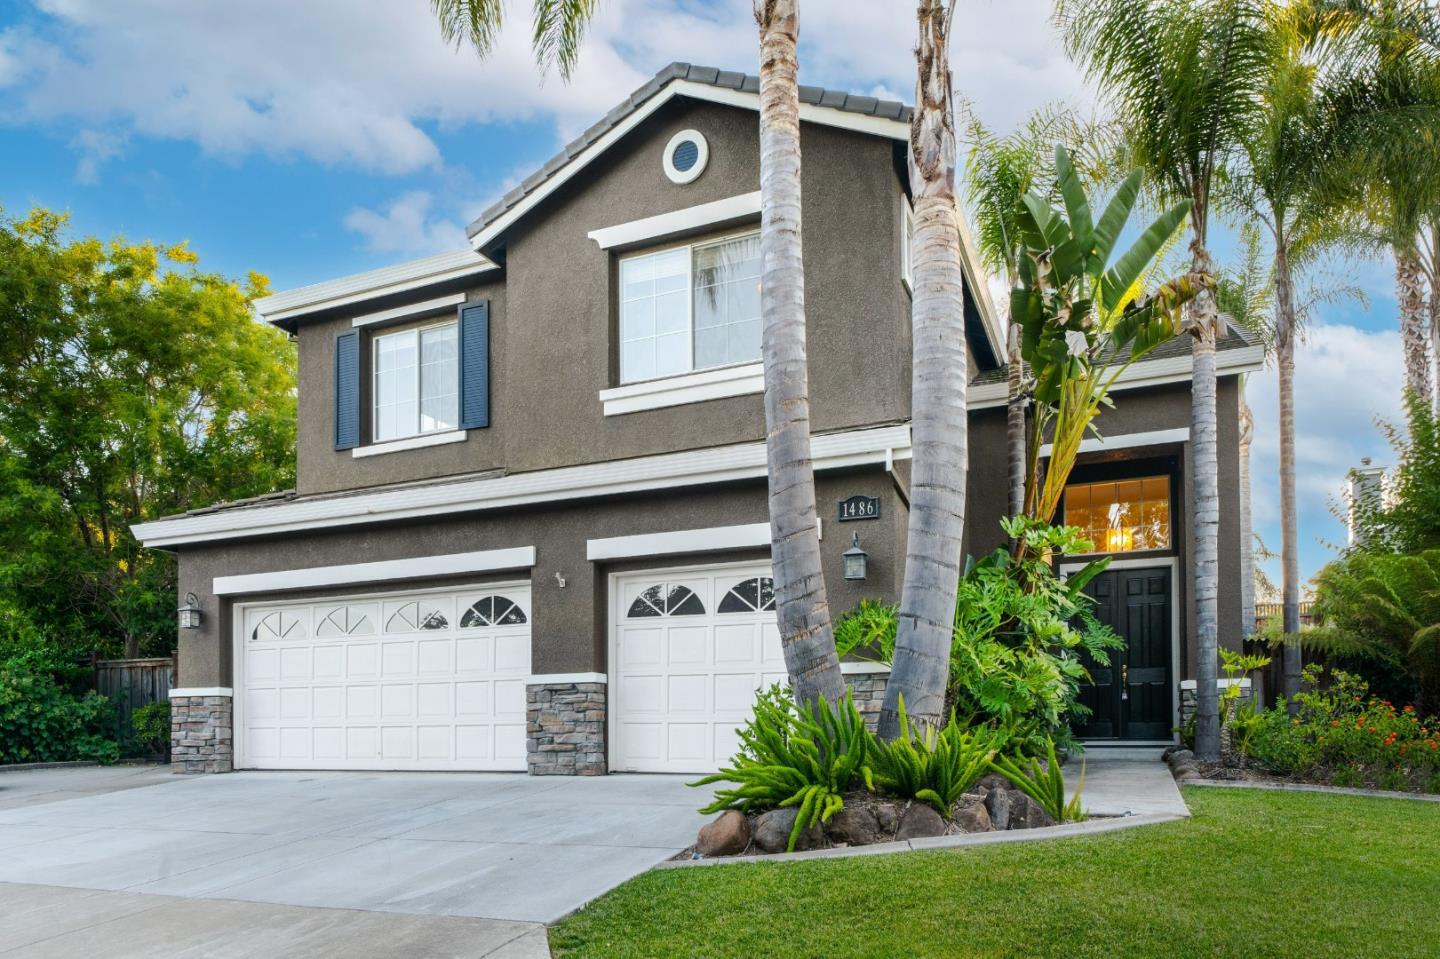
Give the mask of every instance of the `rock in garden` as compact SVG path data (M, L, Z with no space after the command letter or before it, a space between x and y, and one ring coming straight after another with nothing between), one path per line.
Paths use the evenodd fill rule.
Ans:
M916 801L902 814L896 836L897 841L938 836L945 834L946 824L940 814L927 804Z
M999 787L990 789L985 802L985 807L995 830L1005 830L1010 828L1009 822L1011 805L1011 792L1008 788Z
M862 845L877 842L880 827L875 813L869 806L848 804L834 814L824 826L824 831L832 842L841 842L850 845Z
M1194 754L1191 750L1185 749L1178 749L1171 754L1168 760L1169 764L1174 767L1189 763L1194 760Z
M957 804L954 813L954 822L961 832L968 833L978 833L992 831L993 827L987 808L982 802L963 806Z
M695 850L704 856L726 856L739 854L747 848L751 839L751 831L749 823L744 814L736 810L726 810L715 820L703 826L699 832Z
M1195 767L1186 765L1188 766L1178 767L1174 770L1174 778L1178 781L1186 781L1200 779L1201 775Z
M1039 828L1055 825L1055 821L1043 807L1029 796L1017 791L1012 791L1010 798L1008 829L1019 829Z
M756 846L768 853L777 853L786 852L790 833L794 825L798 812L794 807L771 810L757 817L752 828L752 839ZM823 845L823 833L818 825L813 825L797 837L795 851L807 850Z
M992 792L997 789L1005 790L1009 788L1009 782L1004 777L997 773L989 773L979 780L973 789L975 791L979 791Z
M888 841L893 838L899 825L900 812L894 803L882 803L872 807L877 821L880 841Z

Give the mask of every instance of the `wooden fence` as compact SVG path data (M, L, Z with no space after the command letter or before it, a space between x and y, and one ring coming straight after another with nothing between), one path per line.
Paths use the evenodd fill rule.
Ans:
M118 734L123 735L128 733L131 723L131 715L134 710L149 703L167 700L174 681L175 663L172 658L144 658L101 661L96 661L94 684L96 691L110 698L117 706Z

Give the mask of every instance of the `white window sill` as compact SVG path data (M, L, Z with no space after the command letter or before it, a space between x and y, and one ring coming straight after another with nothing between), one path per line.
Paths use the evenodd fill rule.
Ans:
M639 411L683 405L722 398L764 393L763 363L756 363L701 371L663 379L635 383L600 391L599 396L606 416L622 415Z
M360 458L441 445L464 441L467 435L467 430L452 430L425 434L353 448L352 458Z

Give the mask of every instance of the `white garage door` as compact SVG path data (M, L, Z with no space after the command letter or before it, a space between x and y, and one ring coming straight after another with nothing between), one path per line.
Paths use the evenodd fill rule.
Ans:
M530 593L527 585L446 592L416 592L305 603L244 606L237 610L236 691L237 761L246 768L523 770L526 766L525 689L530 669Z
M786 681L768 565L667 571L618 577L612 598L615 645L611 661L616 665L610 767L617 770L695 773L717 770L739 747L735 730L749 717L757 688Z

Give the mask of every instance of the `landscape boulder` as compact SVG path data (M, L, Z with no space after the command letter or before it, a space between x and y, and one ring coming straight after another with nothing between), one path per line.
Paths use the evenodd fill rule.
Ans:
M946 823L939 813L926 803L914 802L901 816L896 836L896 840L903 840L941 836L946 832Z
M834 814L824 826L824 832L832 842L854 845L865 845L878 841L880 827L875 811L869 806L857 804L847 804Z
M767 811L756 818L752 827L752 839L756 846L767 853L787 852L787 844L798 813L797 809L791 807ZM794 851L800 851L821 847L824 843L824 835L817 823L798 835Z
M988 810L984 802L967 805L957 804L954 809L954 822L960 832L969 833L977 833L993 831L993 827Z
M1011 791L1007 788L997 786L989 789L984 805L995 830L1005 830L1010 828Z
M742 852L749 846L751 839L751 828L744 814L736 810L727 810L716 819L701 828L697 837L696 850L700 855L709 857L737 855Z
M889 841L894 837L899 825L900 817L900 812L895 803L879 803L873 807L878 826L880 841Z
M1010 802L1007 829L1026 829L1052 826L1056 824L1054 818L1037 802L1029 796L1019 791L1011 791L1009 798Z

